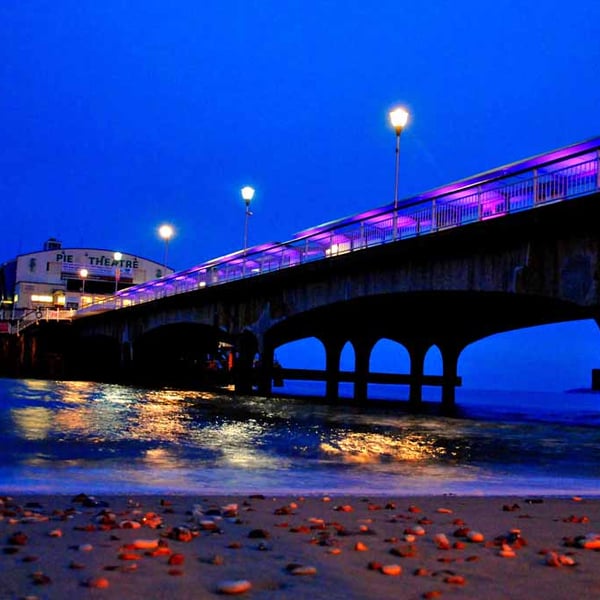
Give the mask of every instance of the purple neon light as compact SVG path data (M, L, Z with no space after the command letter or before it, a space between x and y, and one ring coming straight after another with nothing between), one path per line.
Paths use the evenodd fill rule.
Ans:
M397 240L390 233L395 230L399 238L431 232L437 229L502 216L511 211L531 208L535 202L546 202L564 198L568 187L577 189L569 193L587 193L600 188L599 166L600 152L600 136L470 177L401 201L395 218L393 204L388 204L351 216L312 227L297 234L288 243L269 242L244 250L239 250L165 277L119 291L117 296L135 301L135 297L154 299L154 292L186 291L214 283L221 283L254 274L340 254L354 248L364 248L373 244ZM95 305L91 305L78 312L92 311ZM535 186L532 177L533 169L538 174ZM456 220L457 209L461 217Z

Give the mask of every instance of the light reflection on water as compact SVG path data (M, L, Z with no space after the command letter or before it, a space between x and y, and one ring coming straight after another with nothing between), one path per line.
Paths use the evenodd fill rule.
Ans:
M208 393L177 390L146 390L106 384L0 379L0 433L4 442L0 449L0 491L18 491L195 492L285 491L306 493L331 492L359 493L363 490L385 493L506 493L510 490L568 494L569 485L577 493L597 493L600 470L600 429L582 424L527 419L519 422L498 417L487 404L485 418L470 416L467 409L459 419L433 414L417 415L403 412L397 405L363 407L312 403L297 399L236 398Z

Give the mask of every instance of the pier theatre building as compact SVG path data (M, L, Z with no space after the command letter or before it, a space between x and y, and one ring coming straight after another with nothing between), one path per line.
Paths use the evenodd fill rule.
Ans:
M44 243L43 250L20 255L0 265L0 331L10 332L15 324L31 318L46 316L51 312L53 318L61 319L62 314L66 316L81 307L112 295L124 288L162 277L174 271L164 265L126 252L87 248L64 248L59 240L52 238Z

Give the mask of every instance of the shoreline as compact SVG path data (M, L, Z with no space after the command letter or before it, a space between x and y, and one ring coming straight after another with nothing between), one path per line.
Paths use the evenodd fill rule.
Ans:
M76 495L33 493L0 495L0 538L2 542L1 599L128 598L192 600L230 595L263 599L298 598L355 599L368 598L461 598L512 599L588 597L600 596L600 497L529 495L361 495L182 494L138 494ZM243 581L251 588L233 593Z

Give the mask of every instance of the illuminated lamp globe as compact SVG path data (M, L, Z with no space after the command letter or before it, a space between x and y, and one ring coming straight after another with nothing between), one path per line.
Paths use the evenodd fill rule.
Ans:
M405 126L408 120L409 114L407 110L401 107L399 107L389 112L390 121L396 132L398 136Z

